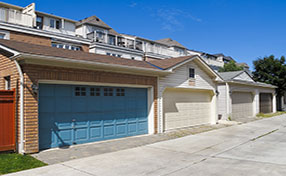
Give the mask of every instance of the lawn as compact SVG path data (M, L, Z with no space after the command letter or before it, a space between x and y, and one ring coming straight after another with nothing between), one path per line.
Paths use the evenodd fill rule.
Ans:
M257 117L264 118L268 118L280 115L285 114L286 112L278 111L279 112L266 114L261 113L257 114Z
M24 155L12 153L0 153L0 175L19 171L29 169L43 166L48 165L28 155Z

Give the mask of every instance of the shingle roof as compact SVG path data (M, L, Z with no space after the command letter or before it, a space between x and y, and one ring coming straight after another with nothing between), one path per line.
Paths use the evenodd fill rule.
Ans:
M76 23L76 26L79 26L83 24L88 24L97 26L108 29L110 31L108 32L114 35L120 35L117 32L104 22L101 19L94 15L95 16L91 16L81 20Z
M190 56L185 56L173 58L171 58L160 60L152 60L148 62L151 63L151 64L164 70L165 70L172 67L185 61L195 56L196 56L198 55L194 55Z
M222 80L228 81L226 80L230 80L237 76L243 72L244 72L243 69L242 71L238 71L224 72L219 72L219 75L224 79Z
M0 45L3 45L13 50L15 50L21 53L30 54L32 54L44 56L48 56L64 58L76 60L87 61L96 62L94 63L114 64L128 66L135 67L152 69L156 70L160 70L159 69L144 61L138 61L134 60L115 57L112 56L102 55L91 53L80 51L75 51L57 48L46 46L32 44L15 41L10 40L6 40L0 39Z
M223 79L224 81L238 83L246 84L251 85L258 86L267 87L274 88L277 86L273 86L273 85L260 82L258 82L252 81L254 82L240 80L232 79L244 72L247 72L243 70L242 71L238 71L226 72L219 72L219 74Z
M182 48L185 48L183 45L176 41L171 39L172 38L164 38L166 39L155 40L156 42L164 44L170 46L168 47L174 46Z

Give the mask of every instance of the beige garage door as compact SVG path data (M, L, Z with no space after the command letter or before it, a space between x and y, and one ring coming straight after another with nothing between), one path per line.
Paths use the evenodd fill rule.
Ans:
M243 118L252 117L253 115L253 96L251 93L241 92L233 92L231 96L232 98L232 117L230 117L234 120L236 119Z
M164 124L164 129L167 130L191 126L209 123L211 122L211 95L209 91L193 91L173 89L166 89L163 95L163 102Z
M259 101L260 109L260 113L271 113L272 111L272 94L270 93L260 93L260 99L259 97L260 103Z

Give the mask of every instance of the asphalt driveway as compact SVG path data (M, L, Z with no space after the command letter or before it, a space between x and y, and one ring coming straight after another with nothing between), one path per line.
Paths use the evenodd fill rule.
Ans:
M286 175L286 114L272 118L260 120L240 125L233 126L203 133L157 143L130 149L83 158L21 172L10 174L11 175L31 176L36 175L81 175L85 176L96 175L170 175L194 175L198 176L215 175L223 176L244 175L265 175L269 176L282 175Z

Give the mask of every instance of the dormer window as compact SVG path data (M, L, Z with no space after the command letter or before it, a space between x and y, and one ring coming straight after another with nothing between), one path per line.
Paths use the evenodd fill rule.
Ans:
M50 19L50 28L59 29L61 28L61 24L60 20L52 19Z
M195 69L193 68L189 68L189 77L190 79L194 79L195 77Z
M36 21L36 28L39 29L43 29L43 17L39 16L37 16Z

